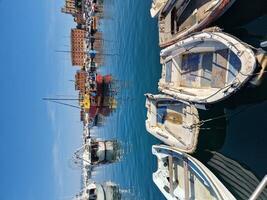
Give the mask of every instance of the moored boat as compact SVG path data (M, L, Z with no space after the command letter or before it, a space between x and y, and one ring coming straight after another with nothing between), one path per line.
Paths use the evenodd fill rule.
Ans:
M79 192L81 193L77 195L76 196L74 200L120 200L121 198L121 193L119 189L118 185L115 184L111 182L107 182L103 184L91 183L86 187L85 187L83 191Z
M257 67L257 61L256 61L254 49L248 45L228 34L221 32L213 31L215 32L202 32L193 34L171 46L162 50L161 52L162 76L159 82L159 90L162 92L182 100L202 104L211 104L221 101L225 99L242 88L248 80L250 80Z
M185 200L193 199L218 200L235 200L235 198L228 190L206 166L196 159L184 153L182 153L170 147L163 145L154 145L152 148L152 153L157 156L158 163L158 167L157 171L153 175L153 181L168 200Z
M79 163L79 161L83 162L83 165L97 166L107 164L113 163L119 160L121 155L120 146L119 142L116 140L104 140L102 141L94 139L87 135L84 139L84 143L83 147L79 149L74 153L74 157L75 163Z
M186 102L179 101L169 96L165 95L158 95L146 94L146 100L147 114L146 127L147 131L165 143L181 151L191 153L195 151L197 145L199 132L199 126L196 125L200 122L199 117L198 111L195 106L190 104Z
M158 18L159 38L159 43L161 47L165 47L170 45L174 43L183 37L187 35L196 31L199 31L207 27L224 13L236 0L169 0L161 10Z

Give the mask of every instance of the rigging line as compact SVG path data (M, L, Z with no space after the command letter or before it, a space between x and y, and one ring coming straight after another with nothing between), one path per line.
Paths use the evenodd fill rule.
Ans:
M78 101L82 99L76 98L42 98L42 100L47 101L58 101L56 100L69 101L67 100L72 101Z
M232 114L227 114L221 115L213 118L205 119L207 120L202 120L198 123L196 123L190 126L192 127L199 126L199 127L206 123L207 122L208 122L224 118L226 118L227 116L228 120L231 119L236 116L240 114L241 113L245 112L247 110L252 108L253 107L257 106L259 104L252 104L252 105L244 107L244 108ZM266 100L261 103L267 102L267 100Z
M54 100L50 100L51 102L62 105L68 106L74 108L76 108L80 110L81 108L81 107L69 104L58 101Z

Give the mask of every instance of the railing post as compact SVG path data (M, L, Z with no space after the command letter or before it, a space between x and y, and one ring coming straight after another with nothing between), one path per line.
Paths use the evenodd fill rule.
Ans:
M263 191L267 185L267 175L265 175L265 176L258 186L257 187L249 199L250 200L257 200L257 199Z

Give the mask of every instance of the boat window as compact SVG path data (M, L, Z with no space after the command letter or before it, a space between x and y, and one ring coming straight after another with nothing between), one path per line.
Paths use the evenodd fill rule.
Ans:
M160 106L162 107L158 107L157 110L157 123L159 123L163 124L164 123L164 119L167 112L167 106Z
M228 77L227 81L228 83L233 81L236 76L240 70L241 68L241 61L236 54L235 54L231 51L230 50L229 57L229 62L228 73Z
M165 185L164 187L163 187L166 192L169 193L170 191L169 187Z
M167 62L166 65L166 76L165 81L169 83L170 82L171 82L172 67L172 61L171 60Z
M97 155L97 149L92 148L91 151L91 159L93 163L100 161L99 160L98 156Z
M95 194L95 189L90 189L89 192L90 195Z
M90 189L89 192L89 200L96 200L97 198L96 193L96 189ZM87 192L88 194L88 191Z

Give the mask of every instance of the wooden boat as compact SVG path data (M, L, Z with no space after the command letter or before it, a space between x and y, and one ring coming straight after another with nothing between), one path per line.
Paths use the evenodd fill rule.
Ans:
M159 41L160 47L165 47L170 45L189 34L206 28L213 22L217 19L236 1L234 0L169 0L161 10L158 18L159 36Z
M162 76L159 82L159 90L162 92L180 99L204 105L218 102L228 97L242 88L247 81L250 80L257 67L257 63L254 52L250 46L240 41L232 36L222 32L201 32L192 35L161 51Z
M235 198L228 190L206 166L196 159L186 154L180 152L170 147L163 145L156 145L152 147L152 153L157 156L158 164L158 169L153 175L153 181L168 200L187 200L191 199L210 200L235 200Z
M199 123L199 116L196 107L188 103L176 100L166 95L156 95L146 94L146 100L147 114L146 127L147 131L165 143L181 151L191 153L195 151L197 144L199 132L199 127L195 125Z

